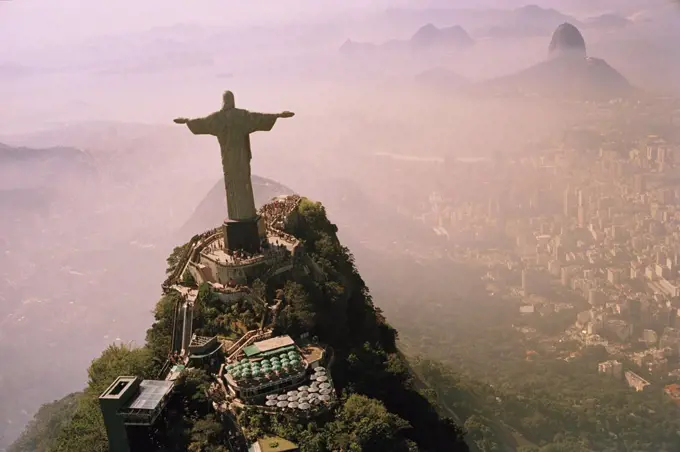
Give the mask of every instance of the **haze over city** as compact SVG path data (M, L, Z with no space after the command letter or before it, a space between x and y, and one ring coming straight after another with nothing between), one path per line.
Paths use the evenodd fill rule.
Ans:
M195 235L218 226L228 216L216 137L194 136L172 119L203 117L220 109L224 90L234 91L236 107L263 113L295 112L294 118L280 120L272 131L252 134L252 183L258 208L275 196L296 194L322 203L343 245L348 247L376 305L399 334L399 348L416 366L416 356L444 365L466 390L478 384L500 399L528 395L521 376L557 373L548 363L576 361L565 386L595 384L623 365L616 389L625 399L640 386L637 377L662 394L680 378L674 318L678 307L676 230L680 95L680 5L667 0L421 1L397 0L326 2L302 0L236 2L232 0L115 2L14 0L0 2L0 63L0 224L0 380L0 451L7 450L42 405L83 389L88 383L87 367L110 343L143 345L166 274L166 256ZM487 399L475 405L459 394L437 401L467 431L469 450L487 450L486 439L505 451L571 441L580 428L592 436L582 450L670 450L680 442L670 434L660 440L641 433L626 437L617 430L608 441L598 426L610 418L586 419L559 438L536 432L553 429L556 416L540 405L540 419L512 423L514 405L499 403L492 416ZM426 375L423 366L419 377L442 395L451 380ZM653 406L667 428L678 426L667 406ZM493 380L495 370L517 377L515 382ZM488 341L473 352L472 338ZM608 406L610 399L600 398L594 406ZM646 421L628 427L641 432Z

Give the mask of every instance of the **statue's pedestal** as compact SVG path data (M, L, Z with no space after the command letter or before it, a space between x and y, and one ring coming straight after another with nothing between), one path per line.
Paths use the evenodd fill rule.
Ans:
M226 219L223 225L225 249L234 251L239 250L245 251L251 253L257 253L260 249L263 238L266 238L266 230L264 220L261 216L258 216L251 220L234 220Z

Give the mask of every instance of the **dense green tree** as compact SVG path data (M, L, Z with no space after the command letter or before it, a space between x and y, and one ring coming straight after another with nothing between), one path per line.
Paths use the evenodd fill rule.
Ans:
M381 402L356 394L349 397L337 413L334 421L327 426L329 440L328 449L333 450L343 450L372 452L409 450L404 437L400 435L400 431L409 427L408 423L396 415L389 412Z
M166 273L171 274L177 267L182 257L188 248L187 244L181 246L175 247L172 252L169 256L166 261L168 266L166 272Z
M73 393L59 400L45 404L40 408L21 436L12 445L7 452L48 452L52 450L59 432L68 425L76 411L81 393Z
M193 425L191 429L191 441L188 447L188 452L215 452L216 450L215 445L219 443L223 435L223 427L216 419L214 415L210 414L197 420Z
M173 330L177 306L181 301L181 296L176 292L173 291L168 294L163 296L156 305L154 312L155 323L146 331L146 342L151 354L152 363L156 370L160 370L167 358L171 350Z
M276 327L278 332L289 334L296 336L304 332L314 332L315 328L315 311L312 302L308 293L302 285L296 282L288 281L284 287L284 297L286 304L278 319Z
M98 401L99 396L119 375L132 375L147 376L151 356L149 350L145 348L133 348L124 344L109 346L100 357L94 360L88 370L88 385L83 394L79 399L75 412L70 422L59 433L55 442L54 452L72 452L76 451L103 452L108 451L108 442L103 420Z

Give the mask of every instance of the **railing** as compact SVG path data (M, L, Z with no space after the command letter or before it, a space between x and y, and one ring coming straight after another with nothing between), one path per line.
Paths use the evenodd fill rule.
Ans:
M259 340L264 340L270 338L272 335L272 330L265 331L266 332L252 336L245 341L237 350L229 354L229 361L233 360L242 350L243 348L252 343ZM255 329L251 331L256 331Z
M215 232L206 237L204 240L202 240L196 248L196 252L200 253L204 250L207 245L213 242L218 239L221 234L218 228Z
M172 364L170 360L168 359L167 359L159 372L157 376L159 379L163 377L170 368L171 364Z
M240 347L241 344L246 341L251 337L257 334L257 330L253 330L246 332L240 339L227 350L227 355L230 356L234 351L235 350Z
M162 285L163 291L166 292L172 285L177 283L180 276L183 272L191 258L192 253L195 251L195 246L200 243L204 242L207 238L217 234L220 228L213 228L203 233L193 237L187 244L187 247L178 261L177 265Z
M179 297L175 303L173 319L172 333L171 344L171 352L178 351L176 350L177 334L177 321L179 313L180 306L183 301L183 297Z
M172 285L176 283L186 267L188 262L192 259L192 254L196 252L200 253L204 248L206 244L214 240L220 233L221 227L211 229L193 237L187 244L187 247L178 261L176 268L173 271L166 279L162 285L163 291L166 292ZM294 244L298 244L300 242L294 237L284 231L269 225L269 229L276 231L280 236ZM283 212L282 216L286 217L292 213L300 204L302 198L296 195L291 195L295 201L291 203L290 208ZM263 209L260 209L260 213L267 218L268 216Z
M177 337L177 322L178 314L183 298L179 297L175 303L173 315L173 321L171 333L171 347L169 353L177 351L175 347L176 347ZM162 377L168 371L172 364L171 359L167 359L158 374L158 378Z

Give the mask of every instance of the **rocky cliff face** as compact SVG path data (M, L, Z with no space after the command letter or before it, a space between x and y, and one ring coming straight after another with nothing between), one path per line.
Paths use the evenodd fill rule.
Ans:
M549 45L548 54L549 58L572 56L583 58L587 56L585 41L580 31L573 25L569 23L564 23L557 28L553 34L551 41Z

